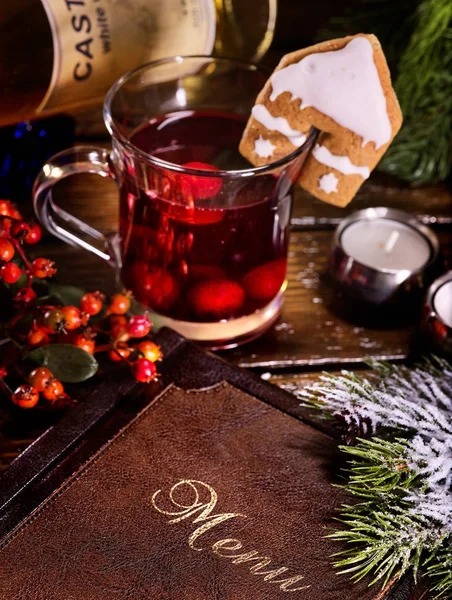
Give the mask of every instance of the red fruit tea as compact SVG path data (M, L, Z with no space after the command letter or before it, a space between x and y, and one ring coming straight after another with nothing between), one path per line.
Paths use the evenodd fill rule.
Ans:
M286 175L265 174L255 177L229 177L220 171L252 168L237 150L246 121L235 115L218 113L182 111L152 121L138 129L131 138L133 145L143 151L165 161L197 170L193 172L179 172L151 163L145 169L142 162L126 164L121 188L120 225L123 253L122 279L138 300L162 315L183 321L208 322L232 319L251 314L269 304L280 291L285 279L289 221L291 200L287 191L292 183Z

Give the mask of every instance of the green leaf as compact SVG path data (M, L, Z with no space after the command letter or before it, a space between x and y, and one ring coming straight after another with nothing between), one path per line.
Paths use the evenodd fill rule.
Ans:
M57 294L54 294L50 295L40 296L35 303L40 306L59 306L64 304L64 303L61 297Z
M62 305L73 305L78 307L80 303L81 298L86 294L85 290L76 286L51 283L48 286L48 295L60 299Z
M27 354L27 358L37 363L50 369L55 377L65 383L76 383L84 381L92 377L98 370L98 363L94 357L82 349L70 344L52 344L35 349Z

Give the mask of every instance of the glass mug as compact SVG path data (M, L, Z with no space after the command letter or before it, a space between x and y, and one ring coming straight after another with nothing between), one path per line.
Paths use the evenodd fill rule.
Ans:
M257 337L274 323L281 310L285 288L288 240L292 200L291 189L316 138L317 130L311 130L305 143L285 158L260 167L252 167L238 154L238 143L256 97L269 75L257 66L227 59L199 56L169 58L145 65L125 75L113 85L104 102L104 119L112 140L112 152L97 146L74 147L56 155L45 164L35 183L34 204L37 218L51 233L68 243L92 252L118 269L123 283L148 310L155 327L168 326L182 334L213 349L233 347ZM120 205L119 235L108 237L68 213L52 200L51 187L66 176L83 172L95 173L113 179L119 187Z

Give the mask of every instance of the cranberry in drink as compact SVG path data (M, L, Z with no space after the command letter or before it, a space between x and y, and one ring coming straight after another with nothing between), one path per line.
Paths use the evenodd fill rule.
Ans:
M120 233L122 241L122 279L140 301L158 314L180 321L206 323L237 319L261 311L280 294L285 282L287 247L291 201L288 191L293 182L287 171L280 175L268 172L257 177L235 176L231 171L252 168L238 152L239 143L247 120L236 115L208 112L180 111L149 122L135 131L130 140L135 147L155 158L184 167L177 171L155 161L144 167L143 162L126 161L121 188L120 215Z

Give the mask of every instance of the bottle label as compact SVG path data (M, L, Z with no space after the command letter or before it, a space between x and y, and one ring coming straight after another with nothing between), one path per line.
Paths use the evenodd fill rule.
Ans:
M112 83L128 71L146 62L179 54L210 54L213 48L216 28L214 0L42 0L52 29L54 48L54 63L50 86L38 110L39 114L80 106L102 98Z

